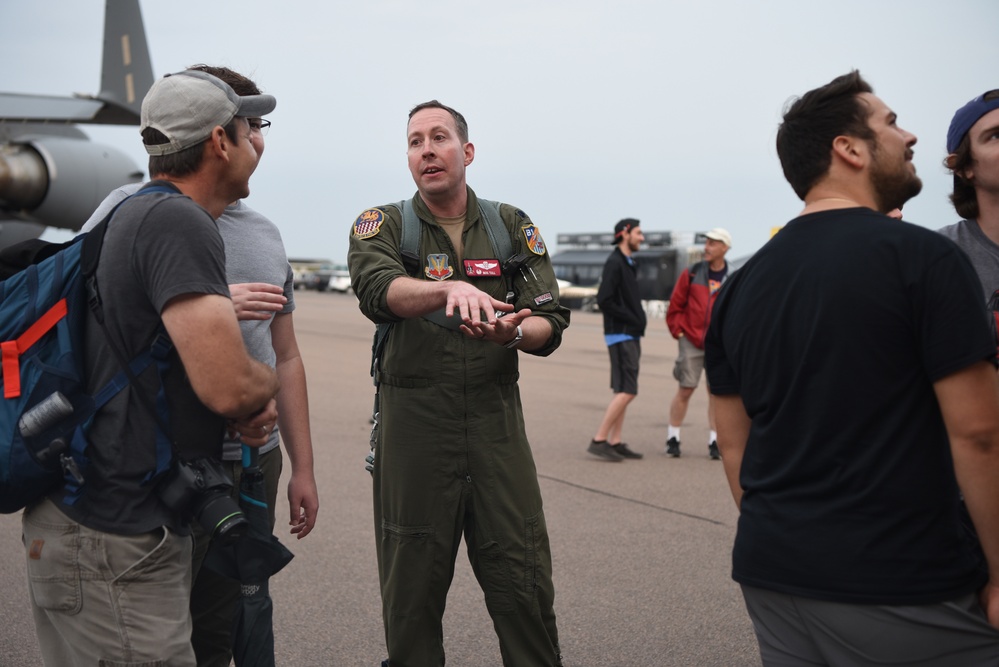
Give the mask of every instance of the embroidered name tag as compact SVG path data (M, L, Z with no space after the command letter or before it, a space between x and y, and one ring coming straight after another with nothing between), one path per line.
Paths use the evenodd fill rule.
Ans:
M497 276L501 276L502 274L499 260L493 259L481 259L469 260L465 259L464 264L465 274L470 277Z

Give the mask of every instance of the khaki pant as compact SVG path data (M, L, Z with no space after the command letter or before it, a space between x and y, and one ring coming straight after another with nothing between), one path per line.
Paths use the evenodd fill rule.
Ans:
M87 528L66 517L48 498L24 511L22 522L32 612L44 664L49 667L193 667L196 661L190 643L191 622L188 611L192 538L179 536L163 528L142 535L120 536Z

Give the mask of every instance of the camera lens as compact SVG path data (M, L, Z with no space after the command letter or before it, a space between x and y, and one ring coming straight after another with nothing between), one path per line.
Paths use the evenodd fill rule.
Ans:
M216 493L209 495L198 511L197 518L205 532L209 534L212 540L216 540L223 544L232 544L246 533L249 527L249 523L240 507L228 494Z

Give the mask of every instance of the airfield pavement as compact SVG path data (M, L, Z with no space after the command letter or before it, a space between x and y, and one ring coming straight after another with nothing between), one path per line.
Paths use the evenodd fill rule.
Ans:
M623 435L632 448L645 454L644 460L605 463L585 451L610 398L609 367L600 314L574 311L562 347L547 359L521 354L521 394L543 495L554 560L555 606L566 667L737 667L761 665L755 639L738 587L730 578L730 555L737 517L720 462L707 459L706 394L702 385L694 394L683 432L683 457L674 460L663 455L668 406L677 386L671 375L677 348L660 317L652 319L644 341L638 396L629 409ZM321 506L316 530L301 542L287 535L287 499L279 493L277 533L297 557L270 581L275 607L276 659L279 666L377 667L385 655L374 548L370 476L364 471L373 388L368 374L372 326L359 312L351 294L298 292L295 325L308 375L312 426ZM19 514L0 516L0 580L3 592L0 608L0 667L35 667L41 665L27 599ZM478 586L461 548L443 622L448 665L501 666L498 645Z

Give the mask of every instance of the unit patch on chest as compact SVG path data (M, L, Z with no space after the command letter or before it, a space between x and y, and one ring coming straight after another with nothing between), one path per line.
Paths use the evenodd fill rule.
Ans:
M353 225L353 233L356 238L363 239L372 237L378 234L381 226L384 220L384 214L380 209L372 208L362 212L355 221Z
M425 275L431 279L441 281L448 279L454 274L454 268L449 263L447 254L431 254L427 256L427 265L425 268Z
M465 259L464 264L465 274L470 277L501 276L502 274L500 263L497 259L477 259L471 260Z
M539 229L533 223L522 227L522 231L525 237L527 245L530 251L535 254L541 256L545 255L546 250L545 244L541 236Z

